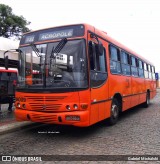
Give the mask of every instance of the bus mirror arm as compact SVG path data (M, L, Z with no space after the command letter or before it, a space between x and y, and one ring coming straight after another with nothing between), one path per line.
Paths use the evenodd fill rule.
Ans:
M18 49L11 49L4 52L4 61L5 69L8 70L8 66L9 60L7 55L6 57L6 53L11 52L20 52L20 50Z

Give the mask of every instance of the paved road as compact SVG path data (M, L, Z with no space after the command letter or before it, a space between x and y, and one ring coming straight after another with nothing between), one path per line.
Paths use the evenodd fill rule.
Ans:
M5 124L9 122L11 122L15 121L15 119L14 112L10 112L8 110L8 104L3 104L1 105L0 120L0 125ZM12 109L14 111L14 105Z
M0 136L0 155L61 155L160 155L160 100L159 102L160 94L160 90L158 90L158 94L151 102L149 108L144 108L139 106L123 113L120 118L119 123L113 126L108 126L104 121L88 128L80 128L68 126L59 126L53 125L37 124L33 126L21 130L6 134Z

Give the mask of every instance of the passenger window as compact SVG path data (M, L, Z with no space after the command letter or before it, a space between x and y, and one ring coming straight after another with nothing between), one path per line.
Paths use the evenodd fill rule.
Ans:
M140 60L138 62L138 69L139 77L144 77L143 62Z
M8 82L9 78L8 73L7 72L4 72L0 73L0 80L7 80Z
M127 52L121 51L121 61L122 65L121 63L122 67L122 73L125 75L130 75L131 73L129 62L129 54L125 53Z
M110 47L111 60L119 61L118 60L118 49L112 46L110 46Z
M118 49L115 47L111 45L109 46L110 56L110 69L112 74L121 74L121 69L120 60L119 49Z
M135 57L131 57L131 62L132 66L136 67L136 58Z
M152 65L148 65L149 77L149 79L152 79L151 66Z
M148 78L149 77L148 68L147 64L145 62L144 64L144 74L145 78Z
M155 69L152 65L152 79L156 80L155 79Z
M95 43L91 41L89 43L89 48L90 64L90 71L91 69L90 73L91 83L91 87L97 87L101 85L105 82L107 78L106 61L106 52L104 48L102 55L101 53L100 55L98 52L98 45Z
M10 76L10 81L17 80L19 80L17 78L17 74L15 73L11 73Z
M137 69L138 64L137 59L135 57L131 56L131 68L132 76L138 77L138 67Z
M139 68L142 69L143 69L143 65L141 60L139 60Z

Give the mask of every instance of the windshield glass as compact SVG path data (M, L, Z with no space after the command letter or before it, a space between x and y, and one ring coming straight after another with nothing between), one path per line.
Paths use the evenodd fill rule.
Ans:
M19 83L18 88L36 88L57 88L88 88L87 71L87 65L85 45L85 39L79 40L68 40L51 43L35 45L31 45L26 47L21 48L20 61Z

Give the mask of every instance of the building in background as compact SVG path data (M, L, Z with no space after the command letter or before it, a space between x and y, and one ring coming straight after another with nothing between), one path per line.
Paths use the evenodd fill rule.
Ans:
M0 66L1 68L4 67L4 52L8 50L15 49L17 49L19 45L19 41L16 41L9 39L1 37L0 38ZM15 65L13 64L17 64L18 58L18 53L14 52L9 52L5 55L7 55L10 63L11 63L10 66ZM15 66L14 67L15 69Z

